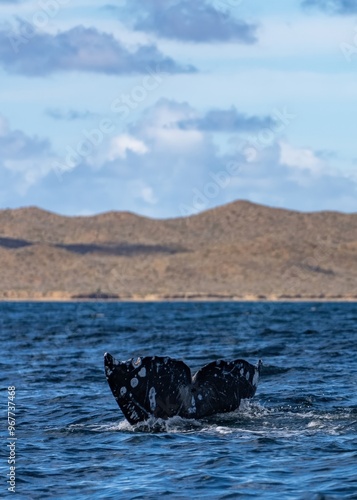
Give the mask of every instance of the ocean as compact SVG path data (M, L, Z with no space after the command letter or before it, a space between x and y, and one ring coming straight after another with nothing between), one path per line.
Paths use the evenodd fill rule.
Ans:
M65 303L3 303L0 307L1 371L1 497L28 499L201 499L357 499L357 303L280 303L184 302L140 303L91 302ZM264 363L257 392L254 398L237 411L200 420L186 420L176 417L166 421L152 421L132 426L127 423L112 395L104 375L103 354L107 351L122 361L136 356L161 355L182 359L195 371L212 360L243 358L254 364L261 358ZM15 493L8 490L14 482Z

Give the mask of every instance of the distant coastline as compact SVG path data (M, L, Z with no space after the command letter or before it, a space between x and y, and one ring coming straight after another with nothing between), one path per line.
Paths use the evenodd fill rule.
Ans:
M10 295L9 297L0 297L0 302L71 302L75 303L82 302L94 303L99 302L114 302L123 303L146 302L238 302L266 302L264 303L292 302L357 302L357 296L348 296L344 297L338 296L319 297L313 296L301 296L297 297L287 296L269 296L264 298L261 296L249 296L245 297L233 296L221 296L203 295L185 296L175 295L171 296L165 295L161 296L154 294L142 297L138 296L134 297L108 297L108 298L88 296L74 297L57 295L51 296L33 297L35 296L19 297Z
M65 217L33 207L10 210L0 210L0 300L13 301L116 301L120 302L179 301L281 301L340 301L357 302L357 215L326 211L308 213L268 207L244 201L237 201L191 216L164 220L152 219L125 212L111 212L85 217Z

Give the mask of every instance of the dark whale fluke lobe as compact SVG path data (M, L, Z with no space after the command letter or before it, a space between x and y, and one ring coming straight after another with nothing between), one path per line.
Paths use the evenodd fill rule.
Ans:
M117 361L110 353L105 353L104 358L105 373L108 383L117 402L124 415L130 424L135 424L151 417L166 419L177 415L186 418L202 418L213 414L233 411L238 408L242 399L252 398L256 391L261 365L261 361L255 366L242 359L230 361L220 360L212 362L204 366L192 377L190 368L182 361L167 357L154 356L133 358L126 361Z

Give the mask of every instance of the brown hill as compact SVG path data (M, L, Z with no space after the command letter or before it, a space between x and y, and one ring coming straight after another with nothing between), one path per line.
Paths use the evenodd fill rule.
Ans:
M191 217L162 220L151 219L124 212L109 212L90 217L64 217L34 207L0 211L0 298L29 298L116 297L126 299L165 298L325 298L357 299L357 215L332 212L303 213L266 207L243 201L238 201Z

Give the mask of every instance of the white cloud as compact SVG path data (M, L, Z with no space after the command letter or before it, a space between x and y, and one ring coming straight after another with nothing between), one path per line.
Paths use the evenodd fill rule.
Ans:
M158 200L156 197L152 188L148 186L146 186L141 189L141 198L146 202L152 204L156 204Z
M153 147L165 151L177 152L182 153L202 146L204 142L204 134L198 130L182 130L178 124L182 121L194 119L198 117L198 112L186 103L180 103L170 100L162 99L153 106L147 110L139 124L134 127L135 131L149 141L153 143Z
M48 158L31 158L33 159L4 160L3 167L15 175L17 179L15 186L16 191L23 197L32 186L34 186L51 172L51 163Z
M299 169L305 169L309 170L312 174L321 174L324 170L325 162L320 159L311 149L305 148L296 148L286 142L280 142L280 162L285 165L291 167Z
M18 194L23 196L31 186L36 184L51 171L51 160L53 160L53 153L49 141L45 139L40 139L37 137L31 137L19 130L12 130L5 117L0 116L0 174L6 179L11 179L12 186L3 181L4 187L9 193L12 187Z
M152 128L147 131L148 136L154 140L157 147L161 149L182 152L191 150L202 145L204 141L204 137L201 132L194 130L182 130L178 128Z
M123 134L112 139L108 156L109 161L113 161L119 158L124 159L127 157L127 152L130 151L138 155L142 155L146 154L149 150L143 141L139 140L132 136L127 134Z

